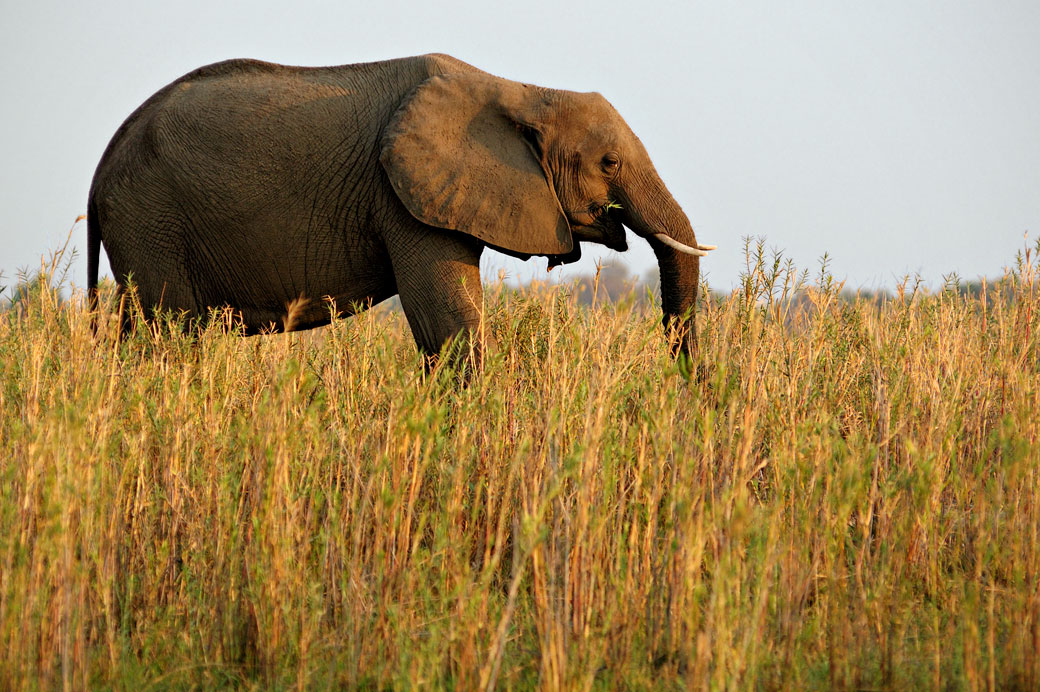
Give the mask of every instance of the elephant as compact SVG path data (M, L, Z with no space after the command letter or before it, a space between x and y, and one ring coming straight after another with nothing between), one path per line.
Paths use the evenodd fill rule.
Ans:
M550 268L579 259L581 241L626 251L625 226L649 242L659 263L664 324L673 355L693 355L697 344L692 314L698 291L699 258L715 247L698 245L690 222L660 178L641 142L603 95L544 88L500 78L445 54L428 55L333 67L294 67L247 59L228 60L196 69L158 91L129 116L109 142L93 177L88 199L88 293L96 309L99 253L103 243L121 293L132 280L141 306L199 318L215 307L231 306L245 333L306 329L329 324L334 311L347 316L397 294L419 351L432 357L459 333L480 334L483 301L478 262L486 246L522 259L546 255Z

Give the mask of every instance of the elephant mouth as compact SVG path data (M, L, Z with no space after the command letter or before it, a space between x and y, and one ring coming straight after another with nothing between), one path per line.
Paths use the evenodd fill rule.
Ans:
M600 213L580 212L567 215L571 231L575 241L596 243L620 252L627 251L628 246L625 229L619 216L612 210Z
M617 251L623 252L627 250L628 246L623 227L617 230L613 229L604 229L594 226L572 226L571 231L575 241L596 243Z

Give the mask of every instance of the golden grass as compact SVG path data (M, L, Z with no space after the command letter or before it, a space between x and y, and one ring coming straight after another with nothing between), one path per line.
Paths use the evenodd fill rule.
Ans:
M424 376L405 324L398 314L374 310L316 333L240 338L213 327L192 338L167 323L120 340L110 314L95 338L80 295L63 304L49 288L35 291L0 321L0 689L618 689L1022 688L1040 687L1040 300L1035 261L1026 253L1005 280L988 284L982 296L904 290L891 301L843 301L829 276L798 291L794 273L777 264L753 263L742 291L706 302L699 311L703 379L686 380L666 354L657 313L630 301L584 309L560 290L488 291L488 325L501 347L463 389L449 375Z

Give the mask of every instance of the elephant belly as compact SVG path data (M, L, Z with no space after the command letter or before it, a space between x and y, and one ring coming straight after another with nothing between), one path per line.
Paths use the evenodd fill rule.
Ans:
M284 219L281 232L254 225L249 231L226 220L220 231L203 235L184 231L198 225L177 222L175 215L167 215L135 233L115 233L121 226L111 225L106 245L115 277L122 286L132 284L147 313L153 308L185 313L190 317L205 317L211 309L230 307L249 333L306 329L329 324L333 313L347 316L396 294L397 290L386 252L376 240L344 242L341 235L334 239L332 232L286 233Z
M299 331L328 325L334 316L339 317L354 315L390 297L397 292L392 282L373 283L360 285L353 290L336 293L325 293L314 296L303 294L293 299L287 299L279 306L240 306L235 308L241 319L247 333L260 333L266 331Z
M244 270L236 269L229 280L220 282L220 286L201 301L205 308L228 305L238 312L247 332L303 330L328 324L334 314L339 316L354 314L395 294L396 287L388 262L382 261L374 251L362 252L356 247L352 254L337 253L333 256L301 257L299 252L286 252L282 257L268 256L246 258L240 263ZM205 286L205 276L194 281Z

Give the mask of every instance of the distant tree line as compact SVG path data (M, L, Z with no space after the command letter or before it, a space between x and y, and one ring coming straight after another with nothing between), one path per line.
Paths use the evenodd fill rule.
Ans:
M586 306L624 300L631 300L641 305L659 301L659 279L656 272L645 277L632 273L624 264L608 264L599 268L598 273L585 275L560 283L578 304ZM4 284L4 277L0 273L0 311L10 311L37 294L47 285L55 287L61 300L67 300L67 292L63 290L64 279L55 282L52 273L37 271L32 273L21 273L13 286ZM963 281L954 275L945 278L941 291L955 291L968 297L979 297L983 292L983 280ZM896 294L886 289L865 289L853 290L845 288L839 294L842 299L851 302L857 299L879 302L884 302L894 298ZM385 306L390 309L399 309L399 301L395 298ZM712 295L718 298L725 298L729 293L712 289ZM987 279L986 283L992 286L995 282ZM801 298L796 295L794 302L799 303Z

